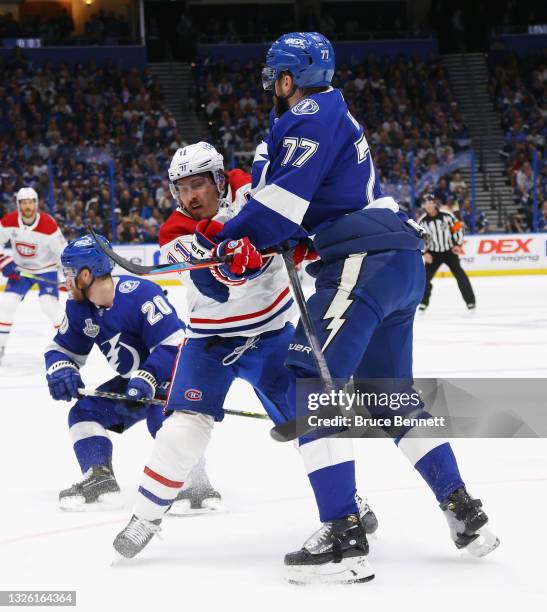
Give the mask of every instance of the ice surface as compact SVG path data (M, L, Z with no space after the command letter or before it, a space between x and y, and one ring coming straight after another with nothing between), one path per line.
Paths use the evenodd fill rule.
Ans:
M403 456L386 440L356 442L359 490L367 495L381 522L377 538L372 540L370 558L377 575L371 583L346 587L295 587L282 581L283 554L296 548L319 525L312 496L294 448L270 441L267 422L229 416L215 431L207 458L212 482L220 489L230 510L228 514L187 518L173 517L164 520L163 540L155 539L139 558L111 568L113 538L129 518L139 476L152 445L144 426L137 426L122 436L114 435L114 466L127 503L126 510L106 513L64 513L57 508L57 492L80 478L65 424L69 404L51 401L44 380L42 354L51 336L33 292L21 307L0 373L1 440L0 445L0 589L55 589L78 590L78 610L158 610L168 606L178 610L303 610L318 611L387 610L543 610L547 600L545 514L547 495L547 444L545 440L456 440L453 445L470 492L482 499L503 544L491 556L479 561L460 555L449 540L447 527L435 500ZM544 377L547 373L547 277L473 278L479 309L469 315L452 279L437 280L428 312L416 318L415 371L417 376ZM112 375L101 355L93 353L83 373L87 386L97 385ZM237 383L230 392L227 407L257 410L258 403L245 383ZM179 290L170 289L171 300Z

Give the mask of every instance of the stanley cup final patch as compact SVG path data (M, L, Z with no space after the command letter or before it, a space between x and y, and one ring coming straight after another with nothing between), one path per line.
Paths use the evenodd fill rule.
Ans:
M100 331L100 326L97 325L93 323L92 319L89 318L84 320L86 324L83 330L83 333L87 336L91 338L96 338Z

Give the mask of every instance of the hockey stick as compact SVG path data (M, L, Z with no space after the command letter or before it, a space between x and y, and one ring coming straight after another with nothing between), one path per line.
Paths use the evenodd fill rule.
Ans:
M40 283L58 286L60 284L58 281L54 281L49 279L44 279L36 275L29 273L21 271L19 271L18 274L20 276Z
M130 403L156 405L166 407L166 401L159 399L132 399L122 394L115 393L91 389L79 388L79 395L86 397L94 397ZM228 409L224 409L225 414L245 417L259 419L269 419L268 414L248 411L241 411Z
M293 259L293 249L284 249L283 256L293 294L300 313L302 324L311 347L311 351L324 391L329 393L335 389L334 382L326 361L312 320L308 309L300 280ZM270 430L270 434L273 439L280 442L285 442L293 440L316 429L316 427L310 425L308 420L310 416L306 415L293 420L278 424ZM323 410L313 414L319 417L329 417L339 413L337 409L334 413L332 407L327 407Z
M93 236L100 249L113 261L121 267L134 275L141 276L156 275L188 271L219 266L225 263L230 263L233 259L232 255L223 256L201 260L197 263L189 262L178 262L175 264L161 264L149 266L144 266L130 261L124 258L103 243L92 228L88 225L88 229ZM273 257L276 253L261 253L263 258Z

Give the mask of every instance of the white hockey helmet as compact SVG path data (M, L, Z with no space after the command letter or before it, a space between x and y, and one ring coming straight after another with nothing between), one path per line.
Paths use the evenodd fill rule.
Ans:
M17 192L16 197L17 204L18 208L21 200L29 199L34 200L38 205L38 199L39 201L38 195L34 188L30 187L23 187Z
M172 195L178 203L177 191L174 185L175 181L188 176L207 172L211 172L214 181L220 194L224 191L225 185L225 178L223 173L224 165L223 156L217 151L213 145L205 142L200 142L178 149L173 156L168 172L170 189Z

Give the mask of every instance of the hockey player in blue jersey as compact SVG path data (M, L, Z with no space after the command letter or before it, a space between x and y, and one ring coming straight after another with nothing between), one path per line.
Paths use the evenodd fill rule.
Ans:
M152 453L145 466L131 520L115 539L114 548L122 556L130 558L140 553L160 527L164 512L185 482L188 469L204 450L210 438L214 423L223 420L223 403L235 378L242 378L252 385L269 416L277 423L287 421L286 402L289 374L284 365L284 359L294 332L292 302L286 271L281 257L277 256L250 275L234 279L234 268L246 259L245 250L239 250L233 263L211 274L208 269L194 270L184 275L187 309L187 337L175 366L167 409L173 412L157 436ZM172 263L189 260L192 253L204 252L216 245L211 239L222 227L222 223L244 204L249 197L250 177L240 170L224 171L222 157L210 143L199 142L178 150L173 157L169 170L170 188L178 206L160 230L161 257ZM337 465L346 454L351 454L351 440L331 440L326 438L307 448L310 452L302 454L305 465ZM372 532L377 526L376 518L366 503L358 498L365 525ZM356 492L354 487L349 493L355 500Z
M122 394L134 400L166 397L178 348L184 337L184 327L159 286L147 280L126 276L112 276L113 263L100 250L91 236L85 236L71 242L62 252L61 260L72 296L67 302L65 317L57 334L45 354L47 378L50 393L55 400L78 400L70 409L68 423L75 453L84 477L82 481L61 492L59 498L62 509L81 510L108 508L120 503L119 488L112 471L112 445L108 431L121 433L139 421L146 420L150 432L154 437L164 419L161 407L144 404L133 404L95 397L80 397L79 391L84 386L79 372L95 344L118 375L101 386L98 390ZM207 478L199 464L193 471L194 482L199 481L202 491ZM201 498L210 508L220 497L208 484L209 493Z
M321 262L312 264L317 287L307 304L332 376L337 381L378 379L412 383L412 331L414 315L424 289L423 241L419 226L402 213L393 198L383 195L364 130L349 111L341 92L330 85L335 66L333 47L325 37L317 33L289 33L279 38L269 49L263 74L264 88L273 91L277 118L267 142L267 158L261 187L236 217L228 221L214 240L246 244L248 250L277 246L289 240L312 236ZM285 562L291 573L302 581L321 573L325 565L339 562L358 575L368 547L352 496L347 493L354 485L354 464L350 457L342 465L319 467L310 475L324 526L306 542L301 550L286 556ZM396 442L430 487L447 519L455 545L481 557L500 543L485 527L488 519L479 502L468 495L448 441L421 437L415 427L392 434ZM295 415L297 381L318 376L303 326L299 324L286 361L294 376L289 398ZM333 481L333 468L339 471L338 485L325 487ZM373 416L386 416L387 408L379 409Z

